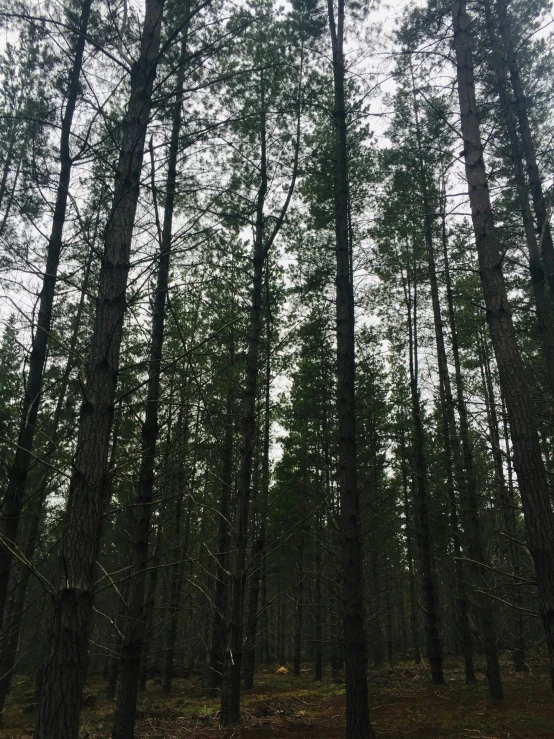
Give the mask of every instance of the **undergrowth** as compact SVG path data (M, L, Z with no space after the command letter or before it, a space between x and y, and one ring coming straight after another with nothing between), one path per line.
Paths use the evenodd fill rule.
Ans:
M390 668L369 670L371 721L379 739L554 739L554 700L551 692L547 665L539 663L532 664L529 673L516 673L506 659L503 671L505 698L499 705L489 700L484 674L480 672L477 684L469 686L464 685L462 667L454 661L446 665L447 686L435 687L430 684L426 667L403 662ZM139 697L136 739L214 739L265 738L280 739L295 737L330 739L344 736L344 685L341 680L332 681L328 674L321 683L315 683L311 669L307 665L300 676L276 675L276 666L260 668L254 690L243 692L242 724L231 730L221 730L218 725L219 700L205 698L202 676L175 679L173 693L169 696L162 694L159 686L149 682L147 691ZM19 679L7 703L0 732L0 739L28 739L32 734L36 709L34 690L31 681ZM82 713L82 739L109 739L115 705L104 698L105 681L95 676L87 685Z

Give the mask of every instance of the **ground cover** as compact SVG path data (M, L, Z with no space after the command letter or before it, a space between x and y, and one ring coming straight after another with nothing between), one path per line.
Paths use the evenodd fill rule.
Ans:
M447 666L447 686L435 687L429 683L427 669L406 662L391 669L370 670L370 696L372 721L379 739L554 739L554 698L551 691L547 666L537 661L526 674L516 674L507 661L504 667L505 701L494 706L488 698L484 674L480 672L478 684L465 686L460 665L453 661ZM136 739L255 739L335 739L344 736L344 685L340 680L331 681L328 675L321 684L315 683L308 665L300 677L294 678L291 674L277 675L275 666L262 669L253 690L243 692L243 723L233 730L221 731L218 725L218 701L204 698L201 675L175 679L173 695L165 696L154 682L149 683L147 691L140 696ZM33 687L29 681L21 680L17 684L7 704L0 733L0 739L28 739L32 734L36 704ZM95 677L90 681L83 699L81 739L106 739L110 737L114 705L103 698L104 681Z

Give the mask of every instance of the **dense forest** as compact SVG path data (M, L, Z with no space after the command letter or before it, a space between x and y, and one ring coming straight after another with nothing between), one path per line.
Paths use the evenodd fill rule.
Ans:
M283 5L266 0L0 0L0 737L50 739L213 736L553 738L554 726L554 247L551 219L554 184L554 13L550 0L291 0ZM437 728L441 711L458 712L457 728Z

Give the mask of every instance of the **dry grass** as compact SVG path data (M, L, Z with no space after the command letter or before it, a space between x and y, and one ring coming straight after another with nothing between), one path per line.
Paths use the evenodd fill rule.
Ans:
M499 706L490 703L483 674L476 686L465 686L459 665L453 662L447 666L448 686L437 688L429 684L427 670L405 663L386 670L371 670L370 675L371 720L380 739L554 739L554 699L550 689L548 669L545 664L536 663L528 674L517 675L506 661L504 669L505 699ZM200 678L176 679L172 696L163 696L158 687L150 685L146 693L141 695L136 733L136 739L232 739L338 738L344 735L344 685L327 680L317 685L308 669L298 679L288 675L276 675L274 668L258 674L256 689L244 693L242 726L226 731L220 730L218 724L218 701L204 698ZM35 709L31 685L22 681L14 690L6 708L0 739L28 739L32 733ZM82 736L91 739L109 739L114 705L103 699L103 682L94 678L88 687L87 694L94 697L82 711Z

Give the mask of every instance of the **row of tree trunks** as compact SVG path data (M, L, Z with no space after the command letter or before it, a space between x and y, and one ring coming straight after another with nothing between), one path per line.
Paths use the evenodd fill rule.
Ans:
M491 5L490 0L485 0L484 4L489 41L493 50L492 58L496 81L497 92L510 144L515 186L517 191L528 252L530 273L539 328L545 358L547 382L552 399L554 396L554 303L552 291L548 289L544 268L529 202L529 193L524 170L522 146L517 128L514 107L509 91L509 74L503 50L498 44L497 27ZM527 156L529 171L536 179L537 173L533 145L528 128L525 105L519 102L520 118L524 124ZM539 222L543 204L542 187L540 180L534 184L537 195L535 199L537 218ZM522 94L518 81L520 76L516 75L516 89ZM550 233L549 227L543 238L549 239Z
M271 229L267 229L266 217L264 212L268 187L267 144L267 106L264 70L260 69L259 84L259 135L260 147L259 184L255 202L255 217L252 262L252 282L246 358L246 373L241 415L242 429L240 448L240 463L237 481L237 503L231 539L232 558L230 572L231 583L227 627L227 639L224 654L220 722L223 728L240 722L240 700L242 665L245 576L253 461L256 431L256 403L259 368L259 348L263 327L262 306L263 298L264 266L271 248L283 225L295 189L299 162L301 113L302 80L303 68L301 55L296 106L296 139L294 145L292 170L288 190L279 214Z
M31 347L28 372L21 412L21 421L15 454L8 476L8 483L0 519L0 629L2 626L7 597L10 569L13 559L13 550L16 545L21 510L25 501L26 485L35 437L36 425L42 390L47 348L51 326L58 267L62 248L70 181L73 162L70 147L73 119L81 89L80 78L91 8L92 0L82 0L79 27L75 29L73 63L69 75L67 89L67 100L61 126L59 157L60 169L51 228L47 249L46 262L41 289L38 316Z
M19 582L12 598L8 617L4 622L4 627L0 640L1 655L0 664L0 715L4 708L5 700L10 688L18 647L22 616L24 611L27 590L32 571L31 566L23 565ZM46 461L56 449L60 438L60 423L67 398L67 391L71 374L76 364L76 349L91 269L91 260L89 255L84 270L81 294L74 320L73 329L68 348L68 358L60 382L57 400L53 415L48 449L45 456ZM45 501L50 489L53 470L48 466L39 476L39 481L26 503L26 512L27 522L22 533L23 546L17 541L25 562L32 564L39 540L40 526Z
M143 25L139 59L132 65L130 94L116 176L112 207L107 228L101 266L95 318L79 425L74 471L71 481L61 548L59 580L53 598L53 617L36 730L36 739L76 739L79 732L81 697L87 670L88 639L91 621L97 553L107 487L108 456L124 317L132 235L139 193L145 141L160 46L163 0L147 0Z
M465 567L462 560L461 541L458 520L454 480L455 475L459 494L462 500L468 497L466 491L469 486L463 466L454 410L454 404L447 358L438 284L434 242L433 223L434 210L429 191L428 176L423 150L419 116L419 104L412 71L412 86L418 155L418 177L422 201L425 239L432 304L439 377L440 399L442 408L448 496L450 508L451 533L455 558L454 568L459 615L460 633L464 658L466 682L469 684L475 682L473 659L473 651L468 610L468 603ZM492 679L499 679L499 670L493 670L488 676L491 695L496 699L501 691ZM496 653L496 665L498 661L493 634L489 634L487 654L491 653L492 662ZM478 554L478 562L484 562L484 555L481 550ZM473 532L465 531L467 538ZM471 512L477 519L478 512ZM477 548L474 541L473 550ZM482 609L486 604L480 604Z
M457 75L466 175L479 262L480 274L488 320L503 394L505 398L510 425L514 460L529 538L529 544L537 574L542 616L550 656L552 676L554 688L554 520L549 487L523 364L518 349L502 269L502 258L495 229L483 152L478 111L476 101L471 39L465 0L454 0L451 4L457 67Z
M523 151L525 157L530 188L537 224L537 238L545 275L551 292L554 296L554 247L548 213L541 180L529 118L527 102L522 81L518 62L511 15L506 0L496 0L498 27L503 46L514 96L515 107L518 121Z

